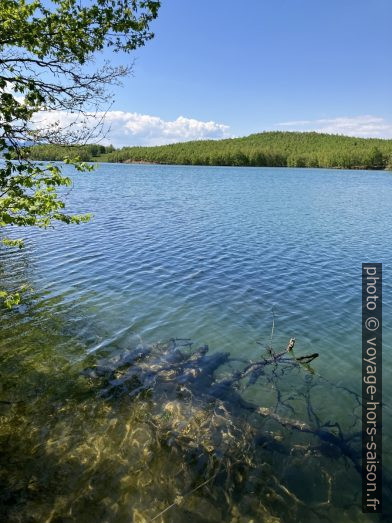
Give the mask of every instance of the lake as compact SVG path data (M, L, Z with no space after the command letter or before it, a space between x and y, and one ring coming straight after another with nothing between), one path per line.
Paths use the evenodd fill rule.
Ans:
M282 418L326 428L338 437L349 438L354 450L358 451L361 414L361 263L368 261L383 262L384 354L384 377L391 364L392 250L392 174L387 172L308 169L209 167L102 164L94 173L72 174L73 187L65 196L70 211L94 213L91 223L43 230L23 231L27 247L16 254L0 250L0 273L4 286L31 285L24 304L14 311L1 311L0 332L1 396L1 513L9 521L185 521L279 521L372 521L376 518L361 513L361 480L354 462L336 446L278 421ZM167 350L167 339L191 339L193 349L184 344L185 352L207 344L210 356L228 353L228 361L215 369L214 380L226 379L245 365L245 360L259 361L269 344L278 352L285 349L290 338L296 337L296 356L320 353L309 368L289 364L266 366L261 374L235 388L235 407L217 416L203 390L192 389L192 400L174 396L173 388L133 396L128 388L108 394L104 376L96 379L84 371L139 347L154 347L155 365L158 350ZM384 468L386 489L392 472L391 381L384 380ZM278 414L279 418L262 418L242 405L240 399Z

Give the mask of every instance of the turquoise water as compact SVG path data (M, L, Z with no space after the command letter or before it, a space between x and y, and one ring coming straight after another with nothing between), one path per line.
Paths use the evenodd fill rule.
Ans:
M3 427L0 440L7 447L1 479L7 493L2 501L5 517L23 520L28 513L36 521L114 521L147 521L170 503L170 496L157 482L152 493L141 483L133 485L129 454L119 456L117 439L126 429L130 407L122 397L116 405L91 400L89 382L78 374L103 353L118 353L141 344L153 344L173 337L191 338L197 346L208 343L211 353L223 352L252 361L260 358L262 347L270 342L271 326L274 320L273 347L283 349L289 338L295 335L297 356L317 352L321 355L311 364L315 374L334 384L314 392L313 408L324 421L338 422L345 432L359 430L360 408L353 395L344 392L344 388L361 393L361 263L368 260L384 263L384 377L391 365L391 314L392 176L388 172L291 169L157 166L105 164L91 174L73 174L74 186L66 197L70 211L94 213L94 218L89 224L26 232L27 248L13 257L4 250L0 252L1 277L6 287L28 282L33 289L17 311L1 312L0 339L2 370ZM309 519L314 520L367 521L372 519L360 513L360 478L341 457L326 465L333 491L326 505L296 486L299 478L313 485L320 473L316 459L308 469L297 456L295 464L286 457L280 459L280 481L298 501L302 515L273 504L260 486L260 492L246 495L262 501L264 521ZM275 404L273 386L260 380L241 394L255 404L272 408ZM384 379L384 469L391 468L390 382ZM248 517L252 511L231 500L226 511L216 515L207 500L203 521ZM289 402L290 390L306 382L305 371L298 376L285 378L283 388ZM161 517L166 521L183 520L177 506ZM217 495L220 487L212 482L207 493L199 489L199 496ZM306 407L296 398L296 417L306 418ZM202 521L200 514L188 507L188 520ZM91 460L91 470L75 474L86 460ZM169 458L155 448L160 466ZM114 435L108 435L112 420L117 419ZM318 513L306 509L319 502ZM40 459L49 460L44 469ZM290 438L284 431L279 438Z

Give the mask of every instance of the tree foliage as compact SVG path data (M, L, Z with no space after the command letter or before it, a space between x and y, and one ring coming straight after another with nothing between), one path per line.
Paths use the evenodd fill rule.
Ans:
M111 96L106 89L129 73L131 66L113 66L105 61L97 67L93 60L102 49L110 48L115 52L130 52L152 38L150 23L157 16L160 2L152 0L7 0L0 1L0 154L2 158L0 169L0 228L16 226L31 226L46 227L54 222L77 223L87 220L88 216L69 215L65 211L65 205L55 190L71 184L70 178L63 175L59 165L33 163L28 144L54 144L68 147L61 158L83 171L92 169L82 162L73 146L91 141L102 134L102 118L97 119L97 113L110 106ZM73 116L67 125L45 118L48 112L61 111ZM13 296L2 289L0 296L8 306L20 299L17 291ZM3 238L3 245L17 247L23 245L22 241ZM95 125L87 124L91 119Z

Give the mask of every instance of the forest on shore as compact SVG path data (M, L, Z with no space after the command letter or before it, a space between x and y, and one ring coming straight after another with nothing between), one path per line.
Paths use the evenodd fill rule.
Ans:
M184 142L160 146L136 146L117 149L113 147L95 144L67 147L52 145L40 145L29 148L29 152L31 160L52 161L61 161L66 157L71 158L78 157L82 161L126 163L146 163L192 165L233 166L301 167L356 169L392 169L392 140L375 138L360 138L311 132L277 132L255 133L246 137L216 140L205 140Z

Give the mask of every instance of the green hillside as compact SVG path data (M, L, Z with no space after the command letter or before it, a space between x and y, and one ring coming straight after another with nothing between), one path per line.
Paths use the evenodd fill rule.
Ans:
M290 132L265 132L240 138L186 142L154 147L126 147L109 151L101 146L87 146L79 149L83 160L110 162L147 162L163 164L243 166L304 167L342 168L349 169L392 169L392 140L348 137L339 135L320 134L313 132L308 133ZM60 159L61 154L58 148L50 146L39 146L31 149L32 158L41 160ZM90 151L92 147L101 148L100 150Z

